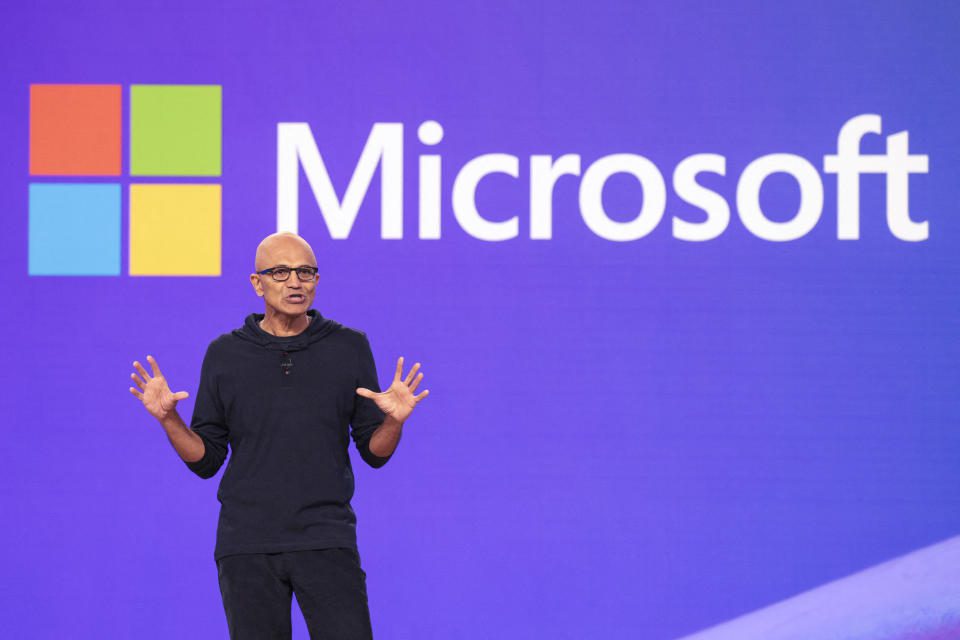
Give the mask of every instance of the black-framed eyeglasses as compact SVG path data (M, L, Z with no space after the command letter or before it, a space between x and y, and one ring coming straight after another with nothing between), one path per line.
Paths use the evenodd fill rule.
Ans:
M304 266L293 268L285 266L279 266L270 268L257 272L260 275L270 274L275 281L284 282L289 278L291 271L296 271L299 281L304 282L313 282L317 280L318 276L318 269L315 267Z

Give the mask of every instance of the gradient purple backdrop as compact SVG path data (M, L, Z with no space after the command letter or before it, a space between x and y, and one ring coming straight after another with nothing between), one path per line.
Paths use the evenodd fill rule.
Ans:
M384 384L398 355L422 362L431 396L416 411L390 464L372 471L351 451L358 478L354 508L377 638L669 638L691 633L960 532L958 313L958 16L950 3L669 3L552 3L294 4L61 2L4 7L0 28L3 154L0 197L9 222L0 259L11 285L4 319L4 455L3 610L7 637L227 637L213 554L219 476L203 482L183 467L159 426L127 391L132 360L155 355L175 390L191 391L179 410L189 420L205 346L263 307L247 282L257 242L276 229L276 123L308 121L341 194L373 122L405 123L405 239L379 238L379 188L370 189L350 239L332 241L303 180L299 231L315 247L322 274L315 306L325 315L368 332ZM223 88L223 277L27 277L28 100L30 83L121 83L133 83L220 84ZM552 241L529 240L526 160L534 153L580 153L585 164L619 151L646 155L668 176L680 158L704 151L728 156L728 175L705 180L733 203L737 176L748 162L770 152L795 152L820 167L845 120L865 112L882 115L885 135L909 129L911 150L930 156L930 174L911 178L911 211L931 222L928 242L900 242L886 229L882 177L863 178L860 241L836 240L835 177L824 176L825 210L818 227L799 241L775 244L752 237L735 218L721 238L700 244L671 238L668 217L648 238L622 244L599 239L580 220L576 178L562 178L556 189ZM451 178L468 159L493 151L521 157L521 180L492 176L479 188L478 205L493 218L521 213L520 239L495 244L474 239L458 228L450 210ZM416 238L416 126L429 118L443 123L444 201L442 240ZM612 179L604 199L614 218L629 219L642 196L635 180ZM795 211L796 186L772 177L762 194L767 211ZM670 192L666 214L697 215ZM297 638L307 637L295 606Z

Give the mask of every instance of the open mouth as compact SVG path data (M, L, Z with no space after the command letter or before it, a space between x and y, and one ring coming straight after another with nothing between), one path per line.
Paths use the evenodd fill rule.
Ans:
M288 302L297 303L301 303L305 300L305 296L301 294L294 294L296 295L291 295L286 298Z

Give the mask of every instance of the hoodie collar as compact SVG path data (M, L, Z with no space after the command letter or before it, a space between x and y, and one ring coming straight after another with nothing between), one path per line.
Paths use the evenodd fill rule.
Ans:
M306 312L311 322L304 331L294 336L275 336L263 330L259 325L266 315L262 313L252 313L247 316L242 327L233 331L233 335L246 341L252 342L266 349L278 351L296 351L308 348L310 344L319 340L331 333L341 326L335 321L325 318L315 309L310 309Z

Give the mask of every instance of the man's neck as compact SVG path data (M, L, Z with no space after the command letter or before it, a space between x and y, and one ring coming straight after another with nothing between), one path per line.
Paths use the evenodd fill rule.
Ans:
M271 317L268 312L259 324L264 331L278 337L290 337L298 335L304 332L313 319L305 313L299 316L292 317L279 314L275 314ZM285 317L290 319L285 321Z

